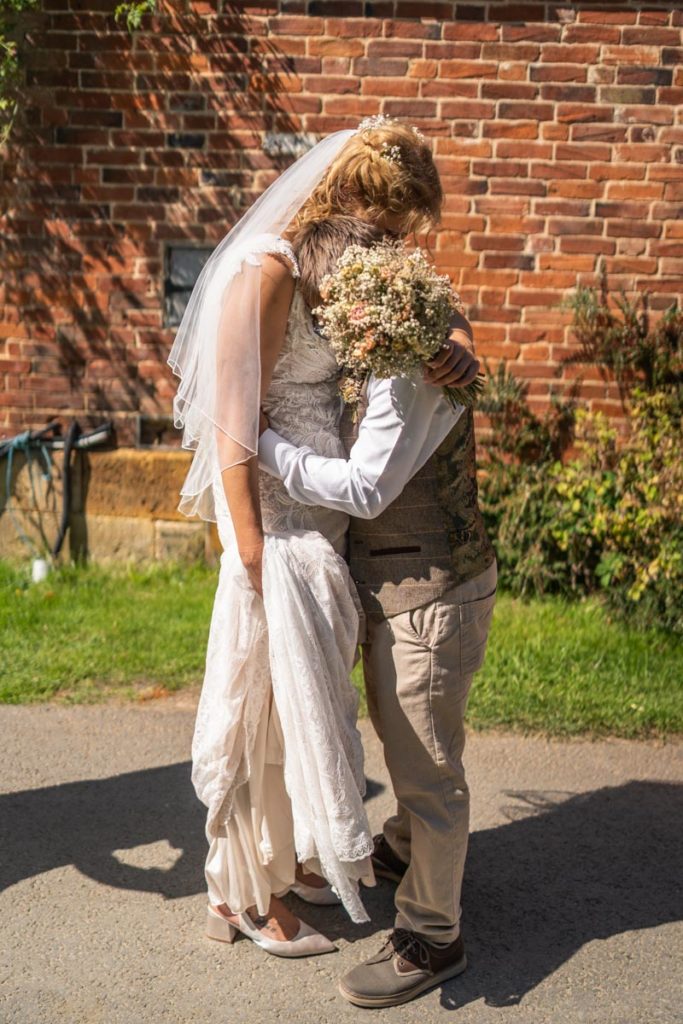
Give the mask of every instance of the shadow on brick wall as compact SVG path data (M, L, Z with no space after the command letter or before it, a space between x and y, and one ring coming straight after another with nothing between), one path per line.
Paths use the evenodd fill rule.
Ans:
M145 29L131 38L114 20L109 0L90 0L77 11L66 1L53 0L32 20L25 55L26 77L23 114L0 170L0 206L7 225L0 246L3 274L0 319L23 326L8 347L24 380L7 394L8 407L17 410L16 427L37 426L57 415L67 420L76 414L85 428L113 416L119 445L136 443L136 415L168 416L175 387L165 361L174 333L165 327L163 313L165 250L171 242L212 248L262 189L260 176L279 171L292 160L285 142L295 126L287 107L285 83L292 61L270 38L249 37L248 20L237 3L225 4L208 32L206 16L170 11L145 22ZM261 147L264 132L271 145Z

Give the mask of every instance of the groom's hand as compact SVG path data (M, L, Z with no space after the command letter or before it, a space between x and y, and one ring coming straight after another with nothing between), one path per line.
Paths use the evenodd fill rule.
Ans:
M466 334L461 342L457 341L452 337L448 339L443 348L435 358L425 364L424 381L436 386L462 387L474 381L481 369L480 364L471 350L471 342Z

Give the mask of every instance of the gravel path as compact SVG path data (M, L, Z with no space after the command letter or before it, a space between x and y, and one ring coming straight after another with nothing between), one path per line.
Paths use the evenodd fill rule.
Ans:
M5 1024L266 1024L323 1024L362 1020L406 1022L461 1021L470 1024L672 1024L683 1020L683 958L682 899L683 747L677 743L558 741L493 734L469 736L467 763L473 798L472 832L464 899L464 930L470 965L465 975L395 1010L365 1011L348 1006L336 993L337 977L374 951L392 919L392 887L384 882L366 893L373 924L356 928L337 908L317 910L291 897L291 906L338 943L337 955L290 962L271 957L244 939L231 946L211 942L203 936L204 815L190 785L189 752L194 712L190 697L144 706L0 707L3 764L0 803L2 902L0 1020ZM392 802L378 743L364 722L371 823L378 829Z

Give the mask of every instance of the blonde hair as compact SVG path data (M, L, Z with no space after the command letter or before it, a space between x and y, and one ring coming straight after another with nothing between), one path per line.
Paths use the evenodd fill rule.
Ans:
M362 209L371 220L387 213L401 217L404 233L430 229L438 223L443 199L442 187L429 144L422 134L409 126L388 119L376 126L363 128L348 140L322 180L301 209L290 227L293 234L306 223L338 215L353 215Z

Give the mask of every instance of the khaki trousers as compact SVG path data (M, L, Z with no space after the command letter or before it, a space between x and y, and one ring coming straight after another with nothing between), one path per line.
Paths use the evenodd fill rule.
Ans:
M396 891L396 927L411 929L435 943L450 943L459 933L461 887L469 833L469 795L462 760L465 741L464 716L473 676L483 663L495 598L497 568L495 562L476 578L452 589L436 601L377 622L368 621L363 656L369 714L383 746L385 759L397 800L397 812L384 824L384 834L395 854L410 866Z

